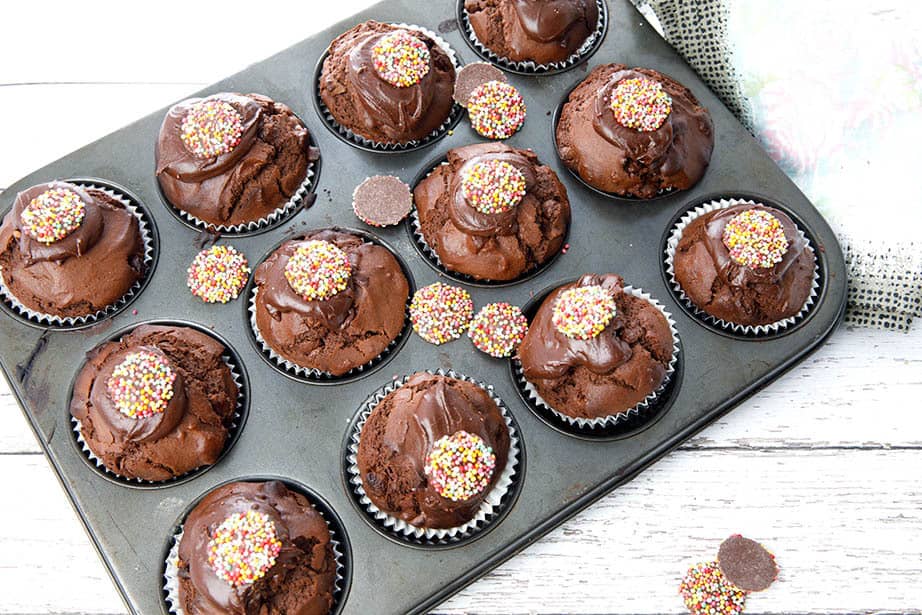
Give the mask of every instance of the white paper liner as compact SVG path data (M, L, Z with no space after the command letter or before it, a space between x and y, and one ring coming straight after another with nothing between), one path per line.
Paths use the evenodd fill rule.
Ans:
M450 112L444 122L436 129L424 138L401 142L378 142L365 138L337 122L320 96L319 82L322 71L322 62L317 68L317 74L315 80L316 90L314 94L317 105L325 122L348 141L377 151L390 152L410 151L429 144L449 131L455 122L460 119L463 110L457 103L453 102ZM420 26L403 23L390 23L393 27L419 31L430 38L446 53L456 70L461 68L454 51L445 40L429 29Z
M443 542L455 542L484 529L495 517L494 513L513 484L519 460L519 437L509 411L504 402L494 392L492 386L451 370L424 370L430 374L443 376L471 383L485 390L500 410L509 431L510 445L507 462L495 484L485 496L479 509L471 520L460 526L445 529L427 528L414 526L379 509L366 494L357 460L362 429L375 407L389 394L403 386L411 376L405 376L382 387L364 402L359 410L359 418L354 426L346 456L348 463L349 482L361 505L366 508L367 513L391 531L410 538L436 543Z
M557 72L574 67L584 59L601 41L607 27L608 15L606 3L602 0L596 0L598 8L598 22L596 28L576 51L563 61L543 64L537 64L533 61L517 62L507 58L501 57L487 47L478 39L469 19L468 12L463 6L465 0L459 0L462 6L460 12L463 32L481 55L503 68L510 69L522 73L539 75L544 73Z
M165 593L165 599L169 613L176 615L185 615L179 597L179 581L178 577L179 547L184 533L182 525L173 537L173 541L165 562L164 581L163 589ZM324 519L330 532L330 541L336 565L336 570L332 595L334 600L332 611L336 608L341 599L344 568L342 559L343 555L338 541L329 521L321 510L311 502L312 507ZM302 493L309 501L310 497ZM301 492L289 487L292 491Z
M427 242L422 231L418 212L415 203L408 217L412 228L412 236L417 246L422 249L426 258L432 262L446 275L459 281L474 284L497 285L510 285L521 281L536 274L551 264L559 254L552 256L546 261L535 266L523 272L515 278L508 280L494 280L478 278L464 273L452 270L442 263L437 253ZM435 166L426 176L427 179L437 167L448 165L448 161L444 161Z
M268 226L285 219L301 206L304 199L312 190L313 184L315 162L309 162L307 168L305 177L301 184L289 200L283 205L275 210L267 216L258 220L234 225L218 225L207 222L174 205L164 196L164 200L182 217L195 226L205 231L215 231L230 234L251 232Z
M773 323L762 325L742 325L718 318L698 308L682 289L675 276L673 262L677 246L686 227L694 220L703 215L713 211L737 205L761 205L753 200L732 198L713 201L699 206L686 213L675 225L667 240L665 252L665 263L670 282L675 292L684 304L701 320L738 334L761 336L777 333L802 320L814 303L817 296L819 285L819 272L816 253L802 229L797 229L805 244L814 254L814 272L810 293L802 308L797 314Z
M192 469L180 475L159 481L155 481L138 478L127 477L119 474L108 468L100 458L95 455L82 435L82 422L71 415L71 421L77 442L86 457L96 465L99 470L121 481L141 485L158 485L180 480L209 466L205 465ZM236 405L231 424L227 427L228 435L221 456L226 452L238 429L240 429L243 416L242 412L248 391L245 390L242 378L236 366L226 354L222 358L231 372L233 380L237 387L237 396Z
M254 283L252 289L248 309L250 326L256 340L262 349L264 354L268 356L276 366L288 372L304 378L317 380L332 381L351 378L380 364L382 360L395 350L397 345L405 336L410 323L408 309L412 293L409 294L403 327L396 337L375 357L366 363L351 369L345 373L338 376L326 371L299 365L283 357L274 350L262 336L257 323L256 314L256 300L259 289Z
M639 416L656 402L659 397L667 388L674 375L679 353L679 341L675 322L665 307L650 295L642 290L628 285L623 288L624 292L630 295L647 301L659 310L667 320L672 338L673 352L667 365L663 381L657 389L650 393L640 402L631 408L615 414L591 419L578 417L573 417L556 410L541 397L534 385L525 378L520 361L516 357L514 361L515 373L518 384L528 395L533 403L550 411L554 416L567 424L581 428L599 429L612 427L628 419Z
M143 245L143 256L144 274L117 301L94 313L76 317L66 317L42 313L31 309L20 302L6 285L1 268L0 270L0 296L8 305L25 318L42 325L70 327L85 325L116 313L132 299L152 274L154 243L145 216L149 216L144 209L133 204L128 197L105 186L98 185L92 182L73 181L72 183L83 188L101 191L120 202L138 220L140 233Z

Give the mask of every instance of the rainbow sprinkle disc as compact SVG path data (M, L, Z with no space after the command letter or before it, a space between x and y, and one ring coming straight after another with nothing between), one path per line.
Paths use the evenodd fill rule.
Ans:
M478 134L493 139L504 139L510 137L519 130L525 121L526 113L526 107L524 99L515 87L505 82L497 81L488 81L475 89L469 97L467 107L472 127Z
M347 288L351 275L351 266L345 252L331 242L322 240L310 240L300 245L290 257L285 268L285 275L292 289L306 300L327 300Z
M215 530L208 544L208 563L218 577L233 587L250 584L263 577L270 568L274 565L282 547L273 521L264 513L252 509L229 515Z
M472 164L465 170L461 182L462 193L470 205L479 212L485 214L499 214L510 210L516 206L526 194L526 181L523 173L513 165L508 162L495 159L490 159Z
M570 338L580 340L586 340L594 338L601 334L616 313L616 304L610 291L599 285L592 285L567 289L560 294L555 302L553 309L552 322L558 331Z
M510 356L518 347L523 340L528 329L528 323L526 318L519 307L503 302L486 304L472 320L469 327L468 334L473 344L480 350L494 357L501 358Z
M44 244L51 244L64 238L79 227L83 221L86 209L84 201L74 191L64 188L51 188L36 196L22 212L20 218L24 231L33 238Z
M394 86L400 88L407 87L417 84L430 71L430 51L425 43L405 30L399 30L379 39L372 49L372 61L375 69L382 79Z
M672 105L672 99L663 89L661 83L645 77L621 80L613 90L611 96L610 106L618 123L626 128L634 129L645 132L655 131L662 125L671 113Z
M466 500L481 493L490 483L496 464L495 456L492 449L478 436L462 430L440 438L435 442L426 457L424 471L434 489L444 498L454 501Z
M680 584L679 592L692 615L740 615L744 610L746 598L746 593L730 583L720 570L716 562L698 563L689 570Z
M213 158L230 152L239 144L243 130L243 117L231 104L221 100L209 99L194 103L189 109L181 124L180 137L187 149L195 156L201 158Z
M128 354L114 369L106 383L108 395L120 412L126 416L135 419L146 418L164 412L174 394L173 386L176 376L166 356L159 351L142 350Z
M769 268L781 261L788 248L783 226L778 218L766 211L753 209L744 211L734 217L726 224L723 234L723 243L728 248L731 258L738 264L755 269L762 268Z
M192 294L209 303L226 303L236 298L246 284L250 271L246 257L231 246L217 245L201 251L197 254L187 271L187 284Z
M414 329L425 341L437 345L459 338L468 327L473 315L473 302L468 292L461 288L437 282L421 288L414 293L410 307L410 318Z

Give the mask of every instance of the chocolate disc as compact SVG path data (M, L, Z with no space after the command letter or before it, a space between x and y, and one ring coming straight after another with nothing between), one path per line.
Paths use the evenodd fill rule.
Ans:
M412 197L409 187L397 177L391 176L373 176L362 182L355 190L353 196L353 208L357 217L367 224L378 227L393 225L397 224L409 214L412 208Z
M484 62L479 62L466 65L459 70L456 77L453 99L461 105L466 107L471 94L479 86L490 81L500 81L505 82L506 78L503 72L491 64Z
M728 538L721 544L718 554L718 563L721 571L727 579L736 586L746 591L761 591L769 587L776 578L779 570L773 555L757 542L737 534Z

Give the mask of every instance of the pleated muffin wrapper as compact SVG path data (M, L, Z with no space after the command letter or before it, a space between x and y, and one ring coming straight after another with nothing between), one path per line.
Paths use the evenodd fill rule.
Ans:
M424 370L430 374L444 376L471 383L486 391L499 409L509 431L510 445L506 464L496 482L484 498L480 507L471 520L459 526L445 529L414 526L378 508L371 500L364 489L361 472L357 460L362 430L373 410L387 395L400 388L409 380L410 376L405 376L382 387L366 400L359 409L360 416L353 429L346 455L350 484L360 503L371 517L381 523L393 533L433 545L456 542L473 535L488 527L499 511L503 498L514 484L520 456L519 437L510 412L503 401L495 394L492 386L451 370Z
M814 254L814 270L810 293L802 308L797 314L773 323L762 325L744 325L727 321L716 317L698 308L685 293L675 276L674 259L677 246L686 227L697 218L711 212L737 205L765 205L749 199L737 199L731 198L713 201L696 207L685 214L675 225L667 240L665 252L665 263L670 282L675 293L685 306L689 308L700 320L733 333L756 337L776 334L803 320L815 302L820 284L817 254L807 237L795 220L795 225L801 238Z
M464 110L461 106L454 102L446 119L440 126L425 137L404 142L379 142L368 139L358 134L337 122L321 97L319 85L325 58L329 56L327 51L316 68L314 99L321 116L327 125L332 128L345 140L361 147L381 152L401 152L415 150L430 144L448 133L461 118ZM431 39L445 51L456 71L461 68L455 52L444 39L434 32L421 26L404 23L391 23L392 27L419 31Z
M396 349L399 344L406 336L411 326L409 315L409 302L412 297L411 291L406 308L403 327L396 337L375 357L366 363L353 368L341 375L335 375L329 372L296 364L280 355L265 341L258 327L256 316L256 303L259 287L254 284L248 307L252 332L262 351L277 367L293 375L310 380L334 382L338 380L350 379L357 376L366 370L377 366Z
M672 338L672 355L666 367L666 372L660 386L646 396L641 402L630 408L614 414L590 419L570 416L554 408L540 396L535 386L526 379L519 358L513 359L516 383L528 396L532 403L548 410L558 419L567 425L583 429L599 429L610 428L630 419L642 416L655 405L660 396L665 392L675 373L679 352L679 342L676 324L671 315L662 304L641 289L629 285L624 287L624 292L634 297L642 299L653 305L667 320Z
M478 278L464 273L452 270L443 264L438 255L436 250L429 245L422 231L418 212L415 203L408 217L411 226L412 238L425 257L443 273L448 276L462 282L478 285L487 285L504 286L523 281L537 274L552 263L560 253L552 256L545 261L523 272L511 280L494 280ZM430 170L425 178L429 177L439 167L448 165L448 161L442 161ZM569 232L569 221L566 230ZM421 182L417 181L416 186Z
M290 217L304 203L305 199L313 190L315 173L316 161L309 161L305 177L298 188L288 201L268 215L258 220L234 225L218 225L207 222L174 205L164 196L164 200L185 220L196 227L207 232L217 232L223 234L237 234L253 232L273 225ZM315 147L311 142L310 147Z
M55 327L78 327L90 324L118 312L122 308L140 291L143 285L152 273L155 246L147 212L140 207L134 204L128 196L109 187L96 184L92 182L81 182L77 181L72 183L86 189L97 190L105 193L123 205L126 211L130 212L138 221L143 247L143 261L144 271L141 277L115 302L93 313L77 317L66 317L43 313L29 308L19 301L7 286L0 268L0 297L21 316L37 324Z
M606 2L602 0L596 0L598 11L598 21L595 29L578 49L566 59L562 61L543 64L538 64L532 61L516 61L500 56L490 49L479 40L470 22L468 13L464 6L464 0L459 0L459 15L463 33L474 48L481 56L500 67L517 73L538 75L556 73L572 68L588 57L601 43L606 31L608 22L608 11Z
M82 422L71 415L71 421L76 440L86 458L93 462L99 470L108 476L114 478L123 483L141 486L151 486L168 484L194 475L211 466L207 465L200 466L182 474L162 481L153 481L140 478L127 477L113 471L104 464L103 460L96 456L87 443L82 434ZM237 366L225 355L223 359L225 364L230 370L238 391L235 409L231 422L227 429L228 433L224 448L218 458L223 456L236 438L237 433L243 422L243 410L248 392L244 387L243 380Z
M168 611L176 615L186 615L179 597L179 548L184 533L182 525L173 537L173 541L165 562L164 583L163 588ZM344 574L343 552L329 521L321 510L311 502L312 507L322 516L330 532L330 542L333 552L336 569L333 591L334 602L330 612L335 611L342 598ZM302 493L310 502L311 498L307 495Z

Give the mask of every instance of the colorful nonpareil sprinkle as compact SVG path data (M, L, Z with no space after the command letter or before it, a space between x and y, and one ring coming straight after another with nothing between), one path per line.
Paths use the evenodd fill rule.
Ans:
M469 97L467 107L472 127L481 135L493 139L504 139L509 137L519 130L525 121L526 113L526 107L524 99L515 87L507 83L499 81L489 81L476 88Z
M188 110L181 124L180 137L187 149L195 156L201 158L212 158L230 152L239 144L243 130L243 117L231 104L221 100L207 99L194 103Z
M114 368L106 383L108 395L118 410L126 416L136 419L146 418L164 412L174 394L173 384L176 377L167 357L158 351L140 350L129 354Z
M523 172L508 162L496 159L489 159L484 161L479 161L466 167L461 178L461 189L466 200L474 209L484 214L496 214L508 211L515 207L526 194L526 182Z
M230 515L216 528L208 544L208 563L218 577L233 587L250 584L263 577L274 564L281 550L282 543L278 538L274 522L264 513L250 509L245 512L241 512Z
M767 211L754 209L742 212L731 219L724 228L723 242L729 251L732 259L740 265L755 269L760 268L769 268L781 261L788 248L783 226L779 219Z
M507 357L513 354L523 340L528 329L528 323L526 318L519 307L503 302L486 304L475 316L471 322L467 334L478 349L490 355L498 358Z
M405 30L399 30L381 38L372 48L372 62L375 69L382 79L399 88L407 87L417 84L430 71L430 51L425 43Z
M44 244L51 244L64 238L80 226L85 216L86 208L85 204L78 194L71 190L64 188L51 188L36 196L22 212L20 218L24 231L31 237Z
M209 303L226 303L236 298L247 282L250 271L246 257L231 246L215 245L198 253L187 271L187 284L192 294Z
M740 615L745 607L746 593L731 584L721 572L716 562L698 563L689 570L680 584L679 592L692 615Z
M616 85L611 94L610 106L618 123L624 127L645 132L656 131L665 121L671 112L672 106L672 99L663 89L661 83L645 77L623 79Z
M410 317L414 330L427 342L438 345L459 338L468 327L473 316L473 302L468 292L461 288L437 282L421 288L414 293L410 307Z
M567 289L560 294L554 304L553 309L552 321L557 330L568 337L579 340L587 340L599 336L614 316L616 311L616 304L610 291L599 285L593 285Z
M489 484L494 472L496 461L493 451L479 436L463 431L458 431L450 435L442 437L435 441L426 458L424 470L431 484L442 497L454 501L466 500L481 493Z
M305 299L310 301L327 299L346 289L351 276L351 265L345 252L331 242L320 240L311 240L299 245L286 264L285 275L292 289Z

